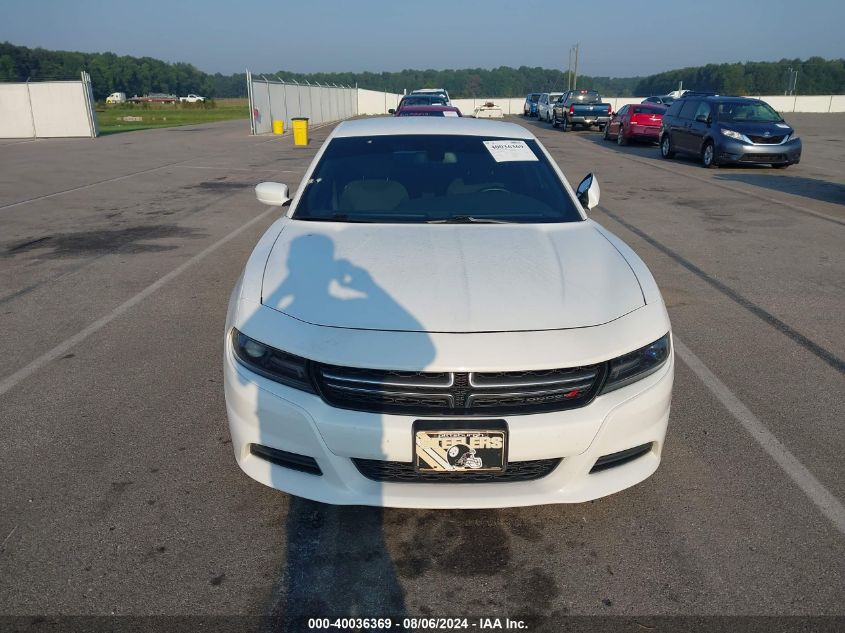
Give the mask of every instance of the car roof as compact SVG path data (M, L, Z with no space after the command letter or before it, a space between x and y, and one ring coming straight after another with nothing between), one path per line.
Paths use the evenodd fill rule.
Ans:
M467 117L375 117L345 121L339 124L331 136L338 137L350 137L388 135L456 135L537 140L531 132L518 124L488 119L478 119Z
M403 95L399 101L411 98L418 98L441 99L445 99L445 94L441 92L437 92L415 93L417 92Z
M681 99L697 99L706 101L721 102L761 102L762 100L757 98L749 97L726 95L703 94L691 92L683 94Z
M419 89L415 90L410 94L442 93L446 93L446 90L441 88L431 88L427 89Z

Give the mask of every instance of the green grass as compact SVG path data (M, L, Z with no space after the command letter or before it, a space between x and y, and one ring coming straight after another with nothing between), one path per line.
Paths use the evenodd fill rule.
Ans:
M249 118L248 100L244 99L221 99L200 104L179 103L175 104L131 104L109 105L97 103L97 124L100 135L147 129L180 126ZM140 121L125 121L124 117L141 117Z

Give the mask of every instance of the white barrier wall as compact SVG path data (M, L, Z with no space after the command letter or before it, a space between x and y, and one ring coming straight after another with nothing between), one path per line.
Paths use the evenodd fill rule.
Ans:
M845 112L845 95L797 96L784 96L780 95L764 96L753 96L767 102L776 110L783 113L794 112L818 113L837 112ZM523 111L524 98L504 98L493 97L489 98L463 99L452 99L452 103L466 116L472 115L474 108L488 101L492 101L496 105L502 108L504 114L521 115ZM603 102L611 104L614 113L625 105L641 103L646 97L613 97L603 96Z
M389 109L395 109L403 95L399 94L362 89L357 89L357 110L359 115L382 115L387 114Z
M792 112L845 112L845 95L803 96L755 96L765 101L778 111L783 113ZM493 102L496 106L500 107L505 115L522 115L524 105L524 98L493 97L466 99L452 99L452 104L460 109L463 116L472 116L475 108L487 102ZM612 109L615 113L626 104L640 104L646 97L611 97L603 96L603 102L611 104ZM373 93L372 102L373 106L367 114L385 114L387 109L378 110L378 101L384 93L378 93L371 91L364 91ZM361 114L365 113L359 108Z
M284 130L290 130L293 118L305 117L309 119L309 125L313 125L346 119L357 115L357 102L356 89L347 87L291 83L263 78L256 78L248 72L247 77L251 116L251 131L254 135L272 132L274 120L284 121Z
M329 86L293 84L254 78L248 74L253 134L271 133L273 120L283 120L287 130L293 117L306 117L314 124L336 121L359 115L387 115L390 109L396 108L403 95L379 91ZM845 95L803 96L757 96L781 113L798 112L845 112ZM463 116L472 116L476 107L492 101L506 115L519 115L523 113L524 97L482 97L467 99L452 99L452 104L460 109ZM645 97L603 97L603 101L610 104L614 113L625 105L641 103Z
M35 136L35 129L31 111L28 87L26 84L14 83L0 83L0 138L31 138Z
M31 83L0 83L0 138L96 137L97 133L95 112L89 77L84 73L81 81L58 81Z

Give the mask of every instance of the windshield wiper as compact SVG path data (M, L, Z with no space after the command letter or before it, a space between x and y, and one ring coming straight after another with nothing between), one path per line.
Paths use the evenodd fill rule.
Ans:
M336 222L359 223L374 223L377 221L356 218L352 218L347 214L331 214L333 215L321 216L310 216L300 217L294 216L293 219L305 221L326 222Z
M505 224L513 222L506 220L500 220L489 218L478 218L467 215L456 215L445 219L435 220L430 220L425 223L432 224L461 224L484 223Z

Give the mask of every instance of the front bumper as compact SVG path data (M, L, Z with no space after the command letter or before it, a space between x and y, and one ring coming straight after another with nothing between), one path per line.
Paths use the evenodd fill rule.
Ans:
M405 462L412 462L412 424L416 417L351 411L330 407L318 396L293 389L252 373L234 360L227 335L224 362L224 382L228 417L236 460L244 472L261 483L300 496L327 503L420 508L486 508L581 502L618 492L649 477L659 465L669 416L674 369L673 355L659 371L635 383L598 397L586 407L560 412L518 416L503 416L509 427L508 462L561 458L563 462L548 475L535 481L474 483L384 483L365 478L353 463L352 458ZM249 452L251 443L314 458L323 475L309 474L275 465ZM591 468L600 457L652 442L652 450L632 461L590 475Z
M802 143L799 138L782 144L748 144L726 137L718 142L716 149L716 157L719 162L724 163L751 164L795 164L801 161Z

